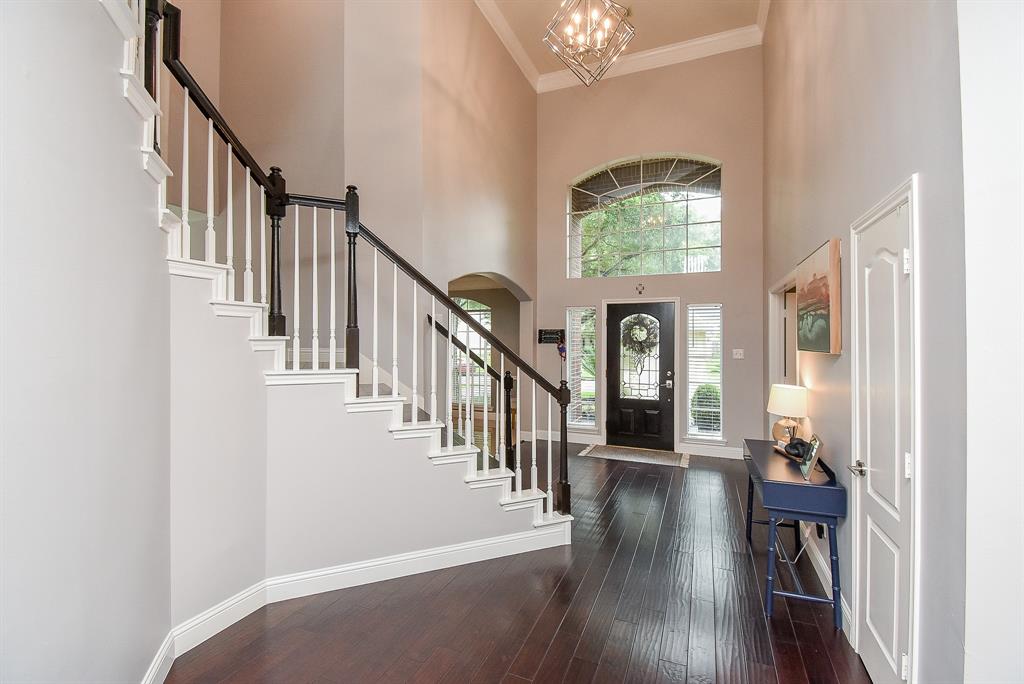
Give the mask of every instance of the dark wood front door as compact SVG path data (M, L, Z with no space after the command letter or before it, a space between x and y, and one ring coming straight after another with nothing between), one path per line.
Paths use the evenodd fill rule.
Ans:
M606 435L608 444L673 451L674 423L673 388L676 378L674 363L675 312L673 303L609 304L607 310L607 372Z

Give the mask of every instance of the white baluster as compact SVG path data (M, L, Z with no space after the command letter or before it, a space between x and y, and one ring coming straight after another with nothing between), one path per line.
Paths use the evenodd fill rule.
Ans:
M300 370L300 281L299 276L300 260L299 251L300 207L296 204L295 209L294 238L293 310L293 370Z
M474 386L473 378L474 374L473 362L471 357L470 338L470 329L467 324L466 343L466 356L467 390L466 394L467 436L467 444L471 446L475 445L475 432L473 402Z
M246 189L245 196L246 207L245 224L245 268L243 276L243 291L244 301L248 303L253 303L252 245L251 232L252 228L251 213L251 170L246 166L245 173L245 185Z
M261 280L261 304L267 305L267 283L268 277L267 273L266 250L266 193L261 187L260 194L260 258ZM266 317L264 317L264 323L266 323Z
M319 342L318 327L319 323L318 270L318 247L317 208L313 206L312 211L313 218L312 227L312 289L311 342L311 366L313 370L319 370Z
M399 369L398 335L398 291L397 287L398 277L398 267L397 262L393 264L393 285L392 290L393 294L392 317L392 396L397 397L399 393L398 391Z
M483 465L484 474L489 474L489 436L488 421L489 401L491 382L491 378L488 372L487 364L487 359L485 359L484 375L483 376L483 393L482 397L483 405L482 451Z
M232 170L233 164L232 147L230 142L227 147L227 227L226 250L226 263L228 267L227 278L227 301L234 301L236 298L235 275L233 257L233 238L234 234L233 227L233 189Z
M412 282L412 357L411 361L412 377L411 395L412 407L412 421L414 424L418 423L418 380L417 376L418 372L418 316L417 285L414 279Z
M189 211L189 91L185 87L184 92L183 142L181 184L181 217L182 221L181 234L181 256L185 259L191 259Z
M335 234L335 212L332 208L330 212L330 293L329 342L330 346L329 355L329 368L332 370L336 369L336 275Z
M215 188L214 145L214 130L212 118L208 122L208 147L207 170L207 223L205 235L205 258L208 263L216 263L216 242L214 222L215 210L215 200L214 196Z
M531 391L531 429L533 434L532 447L532 457L530 474L531 476L531 488L535 490L539 490L537 475L538 475L537 462L537 446L540 436L537 428L536 411L536 380L531 378L532 382Z
M378 394L379 375L378 352L378 257L379 251L374 247L373 262L373 316L372 339L372 371L371 375L372 387L372 396L377 398Z
M516 488L517 494L521 494L522 490L521 446L521 416L519 410L521 406L520 396L521 372L518 366L516 370L515 387L516 395L515 404L517 413L516 416L516 427L515 431L516 435L515 452L515 472Z
M460 388L461 394L458 400L458 423L459 429L464 438L464 444L467 443L465 439L466 433L466 421L463 411L466 393L465 387L460 383ZM456 362L459 363L459 353L456 348ZM460 368L455 371L457 375L462 372ZM460 319L456 318L456 324L460 324Z
M547 510L549 518L553 511L552 470L552 429L551 425L552 419L552 397L550 393L547 394L547 424L548 428L547 451Z
M496 418L496 425L495 430L497 437L497 459L504 468L505 438L504 426L505 422L504 418L508 408L505 404L505 397L503 385L505 369L505 364L504 355L501 353L499 367L499 379L497 384L498 390L498 412Z
M454 447L454 430L452 405L453 395L453 386L452 359L454 351L452 341L453 319L452 310L446 308L448 314L447 329L446 388L446 398L445 407L448 449Z
M430 422L435 424L437 407L436 386L437 379L436 372L436 334L435 330L436 324L436 298L432 294L431 299L430 328L429 332L430 338L430 355L431 359L430 374L430 389L429 410Z

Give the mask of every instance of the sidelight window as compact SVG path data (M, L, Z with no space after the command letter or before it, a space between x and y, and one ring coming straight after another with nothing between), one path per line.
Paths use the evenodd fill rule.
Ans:
M721 166L718 162L676 157L652 157L634 159L605 167L573 185L569 191L567 221L567 278L608 277L721 271Z
M722 310L721 304L688 305L687 337L688 397L688 434L693 437L721 438L722 434Z
M595 331L596 315L596 307L569 307L567 311L567 355L568 381L571 394L571 402L568 409L568 422L577 425L593 427L596 423L596 335Z

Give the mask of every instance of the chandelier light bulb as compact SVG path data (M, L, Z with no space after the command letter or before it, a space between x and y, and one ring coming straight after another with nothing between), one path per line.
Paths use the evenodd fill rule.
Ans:
M574 14L573 19L576 24L579 25L581 21L581 16L578 12Z
M591 13L591 16L594 21L597 21L600 15L599 11L597 9L593 9Z

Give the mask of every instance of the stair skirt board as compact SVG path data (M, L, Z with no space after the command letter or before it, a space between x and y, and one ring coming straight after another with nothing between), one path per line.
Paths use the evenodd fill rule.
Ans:
M173 628L157 653L143 683L160 682L168 655L176 658L267 604L460 565L563 545L570 544L572 517L559 524L551 524L527 531L309 571L271 578L257 583Z

